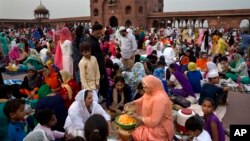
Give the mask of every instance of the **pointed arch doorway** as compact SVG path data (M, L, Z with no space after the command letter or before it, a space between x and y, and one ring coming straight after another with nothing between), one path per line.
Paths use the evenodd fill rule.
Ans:
M118 27L118 20L115 16L111 16L113 17L110 17L109 22L111 27Z

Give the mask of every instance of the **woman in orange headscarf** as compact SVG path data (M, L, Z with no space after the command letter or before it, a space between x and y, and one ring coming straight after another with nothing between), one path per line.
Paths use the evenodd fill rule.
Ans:
M46 84L51 88L52 92L57 92L59 91L61 87L60 88L60 84L58 80L58 74L54 69L52 65L46 65L43 70L44 79Z
M157 78L152 75L149 75L145 77L142 80L143 89L145 93L141 98L127 104L124 106L130 106L135 105L136 109L136 114L135 112L132 116L138 120L139 121L143 123L142 125L138 127L133 131L132 136L135 141L147 141L151 140L164 141L173 141L174 129L172 115L172 108L170 100L168 96L165 91L161 81Z

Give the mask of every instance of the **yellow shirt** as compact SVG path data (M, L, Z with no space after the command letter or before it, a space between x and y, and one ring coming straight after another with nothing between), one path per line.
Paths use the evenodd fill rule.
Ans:
M216 49L218 44L219 36L215 35L214 35L212 39L212 44L211 53L213 56L216 52Z
M96 87L99 86L100 75L98 63L95 57L93 56L91 56L90 59L83 57L80 61L78 65L79 66L82 89L94 90L98 88Z
M227 45L224 39L220 38L218 41L218 46L216 52L216 54L220 54L225 55L225 50L226 52Z

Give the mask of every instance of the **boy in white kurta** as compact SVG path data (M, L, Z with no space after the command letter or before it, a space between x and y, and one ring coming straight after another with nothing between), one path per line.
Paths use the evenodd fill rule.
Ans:
M80 73L80 77L82 88L82 89L93 90L94 90L93 94L94 100L98 102L97 90L99 89L99 85L100 75L98 63L95 56L91 56L91 51L90 46L89 44L85 42L80 45L80 50L83 55L83 57L80 61L78 66L79 66Z

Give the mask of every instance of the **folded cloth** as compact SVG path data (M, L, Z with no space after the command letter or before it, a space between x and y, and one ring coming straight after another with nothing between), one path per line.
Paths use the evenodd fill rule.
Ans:
M192 103L183 97L181 96L177 96L172 99L172 100L174 104L177 104L183 107L184 108L186 108L190 106L191 104Z

